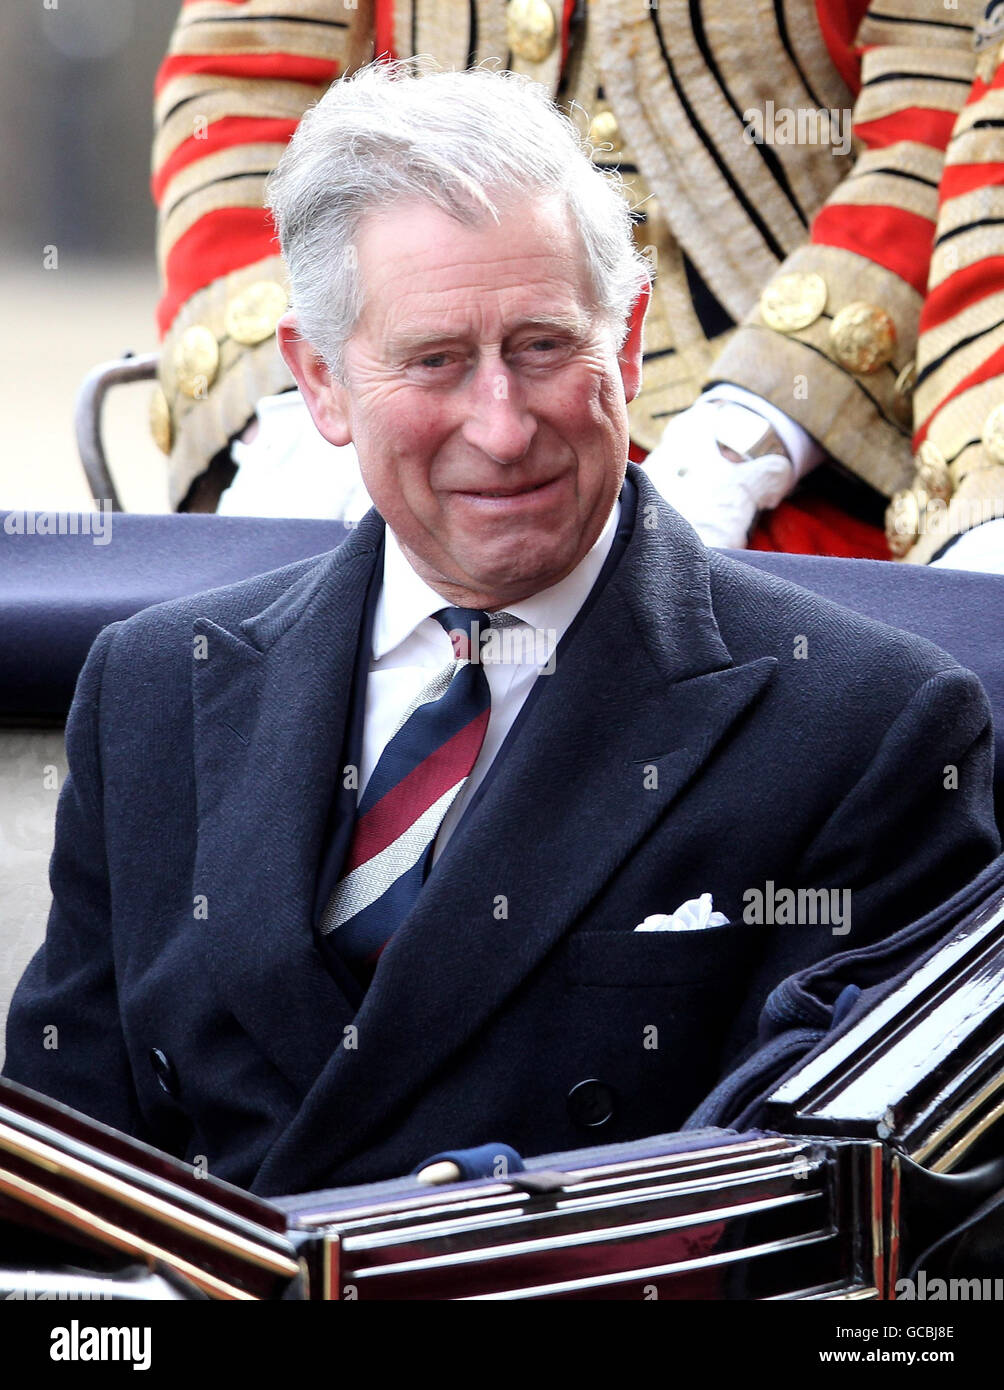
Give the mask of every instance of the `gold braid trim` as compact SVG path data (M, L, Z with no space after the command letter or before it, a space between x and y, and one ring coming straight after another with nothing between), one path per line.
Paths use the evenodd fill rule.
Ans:
M936 360L957 343L976 334L984 333L1004 321L1004 288L997 292L971 304L935 327L927 329L921 334L917 355L919 369Z
M204 217L223 208L248 208L263 209L266 176L249 174L234 179L222 185L211 186L193 194L165 218L159 229L158 242L158 263L161 274L165 271L167 257L178 240Z
M953 51L940 54L928 49L903 51L882 49L866 54L862 64L863 84L855 106L854 117L856 124L871 122L915 108L927 108L958 113L962 109L968 96L975 73L975 65L972 55ZM906 67L910 74L902 77L892 75L902 73Z
M978 100L962 109L953 131L952 140L948 148L952 163L963 163L955 152L954 148L964 134L972 133L977 136L996 138L999 158L1000 131L982 129L974 132L972 128L977 121L994 120L1004 120L1004 91L997 89L991 89Z
M165 187L160 204L160 220L166 222L185 199L196 195L208 184L217 184L240 175L257 176L274 168L286 147L282 142L268 142L228 147L180 169Z
M898 420L895 382L898 371L911 360L916 346L921 297L899 277L854 252L808 243L784 262L784 273L813 272L821 275L829 288L825 312L806 328L786 335L766 327L757 305L712 366L711 380L732 382L770 400L801 424L831 456L886 496L904 487L914 471L908 437ZM859 299L882 308L896 324L897 343L892 361L874 373L853 373L836 359L830 337L831 321L844 306Z
M914 472L909 440L897 426L877 413L872 397L826 356L817 353L800 338L781 339L764 327L742 326L713 366L712 379L742 386L769 400L802 425L830 456L887 497L904 488ZM795 395L800 383L805 396Z
M172 53L176 55L248 55L283 53L338 62L337 76L341 71L341 58L346 48L348 26L345 21L325 27L291 17L285 20L251 21L244 23L227 23L209 24L178 32L172 44Z
M985 0L957 0L957 7L919 5L916 0L878 0L861 23L855 42L861 46L919 47L928 46L943 50L953 48L971 53L973 46L973 29L985 7ZM930 18L925 18L925 9Z
M941 178L945 160L942 151L920 143L907 141L899 141L892 145L872 150L863 150L857 158L851 173L842 186L868 175L892 168L925 180L934 185L935 197Z
M171 52L200 52L199 48L175 48L175 42L186 42L185 35L208 31L229 24L236 28L244 21L259 25L262 19L287 18L293 20L317 20L347 30L354 22L357 11L343 4L341 0L247 0L239 5L212 0L202 0L202 3L187 5L181 10L172 40Z
M925 563L934 557L950 538L1004 513L1004 475L995 428L991 423L992 454L982 440L990 416L999 412L1002 395L1001 375L976 384L954 397L952 391L1004 346L1004 285L924 333L918 346L918 367L941 363L916 387L915 398L917 422L927 421L926 445L920 448L911 490L890 508L890 524L900 520L919 536L905 558L912 563ZM993 182L947 200L940 209L937 226L938 244L933 257L929 283L933 288L953 273L1000 255L999 227L984 224L1004 216L1004 193ZM962 110L948 148L946 165L973 164L999 160L999 130L976 127L976 122L1004 119L1002 93L994 87ZM994 45L979 54L980 76L990 82L1000 59L1000 45ZM938 452L948 465L948 488L937 465ZM1001 278L987 275L986 285L990 290Z
M804 103L819 108L844 110L851 107L852 96L835 67L821 32L814 4L806 4L804 0L781 0L780 6L785 22L794 62L805 78ZM766 13L763 22L768 29L776 23L775 6L768 3L764 7ZM751 64L751 78L755 80L754 72L764 72L758 62ZM826 196L825 189L820 195L820 200Z
M855 177L844 181L827 200L827 207L839 205L889 206L921 216L931 222L933 230L938 211L938 189L915 181L897 177L893 174L874 172L856 172Z
M470 9L465 0L451 6L444 6L432 0L412 0L406 7L411 13L407 28L401 30L395 22L395 40L400 57L427 54L433 54L441 67L453 70L467 69L472 38Z
M907 563L924 564L932 560L949 540L988 520L1004 516L1004 466L989 458L981 443L967 450L966 472L946 508L929 503L923 513L920 537L904 558Z
M179 146L209 124L228 116L246 116L283 119L298 121L307 107L322 96L326 88L295 84L276 84L265 92L259 83L232 78L223 90L213 90L209 81L191 93L193 98L171 114L162 124L155 139L153 151L153 167L156 172Z
M476 0L472 22L471 5L462 0L446 6L439 0L395 0L393 43L395 53L400 58L431 54L442 68L458 71L492 58L503 67L510 67L506 35L505 0Z
M915 420L922 421L929 417L956 384L976 370L1004 345L1004 323L995 329L985 333L974 342L959 348L937 369L924 379L914 392ZM925 337L921 341L925 361L936 360ZM1000 377L997 381L998 400L1002 394Z
M477 26L477 46L475 56L476 63L488 59L498 59L503 67L510 67L511 57L507 41L506 5L504 0L477 0L476 6Z
M710 71L689 16L651 9L641 0L619 5L609 0L593 0L587 20L597 42L601 77L607 98L674 235L721 303L737 319L741 319L784 255L805 241L808 221L849 167L849 158L820 158L819 148L794 145L759 147L745 136L744 112L764 109L764 91L753 73L771 72L775 105L796 108L815 105L779 37L756 6L740 11L723 0L703 0L698 12L719 76ZM775 170L780 166L806 221L800 219ZM716 227L729 228L727 236L708 235Z
M182 102L188 103L190 109L206 107L211 101L229 95L231 106L223 113L267 117L292 115L295 119L326 90L326 86L295 82L262 82L257 79L218 76L211 74L189 74L173 79L160 93L155 103L155 118L159 126L174 118L174 108ZM184 117L191 127L194 115Z
M681 251L645 176L645 172L622 127L618 126L613 149L599 147L593 156L596 167L620 170L629 206L644 217L636 221L635 234L637 245L650 256L655 274L653 292L645 322L643 382L639 395L628 407L632 441L649 451L658 444L668 420L695 401L716 348L708 341L695 310ZM601 67L602 27L587 23L570 55L564 99L567 112L584 137L593 118L613 109L603 93Z
M934 247L928 278L928 288L929 292L950 276L963 269L1000 253L1001 238L997 227L980 226L954 235L946 242Z
M999 129L970 129L960 130L962 116L956 122L953 137L948 147L945 161L946 165L955 165L999 162L1001 146Z
M211 458L242 430L254 414L259 398L285 390L295 384L279 353L274 335L252 348L235 343L226 335L225 314L228 303L243 289L257 281L270 280L289 285L283 260L276 255L222 277L192 296L182 308L163 343L160 362L160 382L171 408L174 442L169 464L170 507L176 508L197 476L205 471ZM192 399L178 391L173 364L175 346L188 328L194 325L206 326L221 345L218 375L204 398Z
M987 184L956 196L943 205L937 221L939 242L953 231L991 219L1004 218L1004 186ZM1000 247L1000 228L993 228L994 235Z
M980 383L945 404L931 421L926 439L946 460L953 491L946 506L944 500L928 496L919 473L911 480L914 519L919 514L918 538L904 558L911 563L926 563L936 556L949 539L983 522L1004 514L1004 466L991 455L981 439L988 414L1001 403L1001 377L996 377Z
M1001 402L1002 392L1001 377L994 377L974 385L944 405L930 422L926 436L940 451L948 464L954 482L959 482L965 470L961 463L964 454L970 447L980 443L987 416ZM925 417L917 410L917 422L922 423Z

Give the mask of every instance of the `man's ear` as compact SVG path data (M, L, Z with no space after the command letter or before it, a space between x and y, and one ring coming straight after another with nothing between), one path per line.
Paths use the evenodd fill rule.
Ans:
M618 353L618 357L626 401L632 402L640 392L642 381L642 363L643 325L651 294L651 286L646 286L638 296L633 305L628 320L628 334Z
M334 445L343 446L351 442L348 394L345 389L333 376L320 354L300 333L295 313L289 310L282 318L277 327L277 337L280 353L295 379L316 427L323 437Z

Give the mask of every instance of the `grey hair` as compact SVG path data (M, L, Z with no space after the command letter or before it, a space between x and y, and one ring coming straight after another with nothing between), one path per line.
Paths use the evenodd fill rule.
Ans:
M305 114L268 184L267 205L273 214L287 266L301 335L318 350L337 379L344 380L344 348L363 310L363 291L354 247L363 219L402 200L423 199L469 226L484 218L499 220L499 205L525 201L528 195L561 194L582 241L594 312L609 322L621 347L631 305L652 280L650 263L636 248L631 214L619 175L595 166L589 146L539 83L516 73L482 66L467 71L441 71L430 57L396 62L373 62L337 83Z

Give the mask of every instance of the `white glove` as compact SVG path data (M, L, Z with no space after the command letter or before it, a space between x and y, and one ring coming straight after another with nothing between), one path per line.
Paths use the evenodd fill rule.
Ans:
M937 558L930 562L930 567L946 568L998 574L1004 574L1004 517L987 520L964 532Z
M219 514L322 518L357 522L372 505L364 486L354 445L340 447L330 444L316 429L299 390L260 399L257 408L259 428L250 443L235 439L230 453L239 470L230 486L222 493Z
M673 418L643 467L661 495L686 518L707 545L728 548L744 548L759 512L776 507L802 477L823 455L803 429L770 404L739 388L722 386L703 394L692 407ZM774 429L792 456L779 452L737 462L729 459L721 451L718 441L719 419L715 401L728 400L752 410Z

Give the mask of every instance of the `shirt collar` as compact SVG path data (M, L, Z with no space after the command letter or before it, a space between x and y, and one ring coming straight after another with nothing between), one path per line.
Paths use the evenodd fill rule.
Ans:
M380 660L407 639L421 623L450 603L422 580L406 558L392 530L387 526L382 585L374 617L372 653L373 660ZM555 585L516 603L506 605L505 610L538 630L554 632L554 641L559 641L575 617L596 581L610 550L620 517L620 503L618 499L597 540L573 571Z

